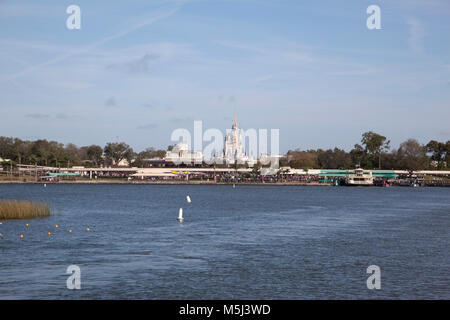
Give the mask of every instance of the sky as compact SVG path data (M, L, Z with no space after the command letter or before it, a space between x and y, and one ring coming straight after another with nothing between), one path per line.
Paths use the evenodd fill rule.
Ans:
M0 136L10 136L28 140L47 139L80 146L125 140L138 152L148 147L164 148L173 143L169 138L175 129L185 128L193 132L193 120L202 120L204 129L217 128L223 131L231 127L234 115L243 129L279 129L281 153L293 149L341 148L348 150L361 141L361 133L371 130L387 137L394 148L411 137L424 144L431 140L446 141L450 139L450 0L347 1L229 0L147 0L105 1L95 0L47 1L0 0ZM81 8L81 30L71 30L66 27L67 7L74 4ZM379 5L381 12L381 29L369 30L366 25L368 5Z

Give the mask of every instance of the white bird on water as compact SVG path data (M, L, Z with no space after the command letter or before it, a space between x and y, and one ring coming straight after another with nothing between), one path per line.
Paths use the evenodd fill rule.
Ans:
M191 199L189 195L186 196L187 203L191 203Z
M183 215L183 210L181 207L179 210L179 215L177 219L177 220L181 222L182 221L184 220Z

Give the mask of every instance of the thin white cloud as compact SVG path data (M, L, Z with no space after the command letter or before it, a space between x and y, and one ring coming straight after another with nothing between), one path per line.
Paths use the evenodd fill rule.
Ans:
M295 66L300 66L310 68L319 68L321 71L325 65L329 68L327 74L335 76L370 76L380 72L368 63L358 63L345 59L335 58L323 55L324 50L318 48L302 46L290 43L276 43L271 45L263 44L250 44L233 41L215 41L216 44L226 47L254 53L256 57L252 57L251 62L263 63L267 68L271 63L279 66L288 64L291 69ZM257 78L256 82L271 80L265 76Z
M32 114L27 114L26 117L28 118L37 119L42 119L51 117L47 114L37 113L30 113Z
M84 89L92 87L93 85L87 82L59 82L52 84L54 85L65 88L70 89Z
M179 9L181 5L177 5L175 8L167 12L162 13L142 22L138 23L127 29L119 32L115 34L104 38L81 49L69 52L57 57L47 61L30 67L24 70L14 74L9 77L9 79L14 79L28 74L38 69L64 60L70 57L81 54L86 53L96 48L109 42L120 38L132 32L154 23L158 21L169 17L176 13Z
M47 43L32 41L23 41L7 39L0 39L0 46L5 48L14 47L19 47L23 49L38 50L42 52L55 53L65 53L69 51L74 51L79 47L73 46L64 46L60 44L56 45L51 44Z
M268 45L241 43L243 42L232 41L216 40L215 43L222 46L234 49L237 49L262 55L266 55L277 56L281 59L287 59L298 62L305 63L310 63L317 61L307 52L301 52L297 50L293 51L285 51L273 48Z

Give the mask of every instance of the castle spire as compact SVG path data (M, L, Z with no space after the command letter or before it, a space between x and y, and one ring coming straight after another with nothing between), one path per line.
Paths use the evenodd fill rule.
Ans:
M235 113L234 118L232 129L236 129L237 127L237 120L236 115Z

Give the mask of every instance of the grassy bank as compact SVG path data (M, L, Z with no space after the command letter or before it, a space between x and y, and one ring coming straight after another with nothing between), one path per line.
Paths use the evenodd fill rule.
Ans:
M50 216L50 206L46 203L34 201L27 201L5 200L0 200L0 219L25 219Z

